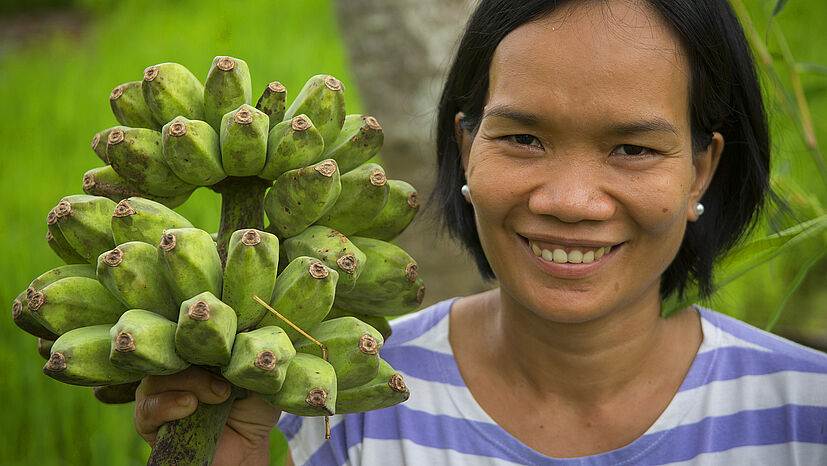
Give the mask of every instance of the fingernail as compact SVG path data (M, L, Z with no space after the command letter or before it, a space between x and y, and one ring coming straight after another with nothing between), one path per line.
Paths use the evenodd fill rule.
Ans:
M192 396L186 394L177 397L176 400L179 406L183 407L187 407L191 404L192 400Z
M218 379L214 379L211 384L212 391L218 395L224 395L229 388L227 383Z

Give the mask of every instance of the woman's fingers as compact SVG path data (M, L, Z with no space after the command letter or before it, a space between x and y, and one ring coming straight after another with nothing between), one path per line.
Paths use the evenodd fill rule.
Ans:
M157 430L167 422L183 418L193 413L197 406L197 399L193 393L182 391L168 391L161 393L144 396L136 396L134 421L136 430L140 436L146 440L150 446L154 446Z
M226 400L230 393L230 384L217 375L195 366L192 366L185 370L169 376L149 376L144 379L137 390L146 395L150 395L170 391L188 391L194 393L199 401L209 404L218 404Z

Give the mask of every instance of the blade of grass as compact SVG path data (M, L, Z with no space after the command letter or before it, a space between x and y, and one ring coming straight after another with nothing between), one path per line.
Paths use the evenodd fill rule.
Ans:
M806 262L804 264L795 277L792 283L787 289L784 296L778 304L765 328L766 331L771 331L774 327L779 319L782 312L788 301L801 285L812 267L827 254L827 246L825 246L819 253L814 255Z

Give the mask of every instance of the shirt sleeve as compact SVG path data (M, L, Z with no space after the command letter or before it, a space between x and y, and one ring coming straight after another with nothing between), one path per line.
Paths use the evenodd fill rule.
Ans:
M331 439L324 440L325 426L323 417L302 417L284 413L276 426L287 440L295 465L326 466L340 465L357 466L357 463L348 460L347 438L342 416L331 417Z

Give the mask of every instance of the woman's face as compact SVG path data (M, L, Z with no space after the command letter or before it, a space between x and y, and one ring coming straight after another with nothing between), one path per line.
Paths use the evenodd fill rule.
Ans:
M718 134L706 151L692 155L688 98L690 72L675 35L656 13L636 2L591 2L523 25L506 36L497 48L491 65L488 97L477 133L463 133L463 162L483 250L506 295L545 318L560 322L585 322L623 308L657 307L660 277L678 251L687 223L697 218L693 208L708 183L723 143Z

